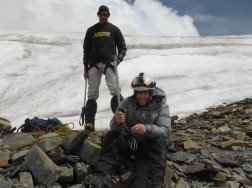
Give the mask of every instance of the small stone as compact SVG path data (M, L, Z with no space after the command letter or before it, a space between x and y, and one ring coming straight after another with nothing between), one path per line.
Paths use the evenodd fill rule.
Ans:
M239 174L244 174L244 172L242 168L233 168L233 172L234 171Z
M244 146L248 143L247 142L239 140L234 140L233 139L226 141L222 142L220 146L222 147L220 148L226 148L232 146Z
M243 170L247 172L252 173L252 165L248 164L244 164L243 166Z
M74 168L76 176L78 182L81 182L87 174L88 168L87 170L87 166L85 166L85 164L81 162L82 163L76 163L75 167Z
M218 130L220 130L222 132L227 132L231 131L231 130L228 125L224 125L226 126L219 127Z
M184 142L184 149L189 150L199 150L200 149L198 145L193 141L192 140L188 140Z
M227 187L230 188L239 188L240 187L240 183L235 181L227 181L226 184Z
M211 117L212 116L219 117L221 113L218 111L212 111L208 113Z
M24 158L26 155L28 151L29 150L23 150L13 153L12 157L11 158L12 161L16 161L24 159Z
M252 173L250 174L246 174L246 175L252 182Z
M168 153L167 156L168 159L174 162L184 162L189 159L189 154L185 152L178 152L176 153Z
M188 183L189 182L187 182L182 178L181 177L175 187L176 188L190 188L190 187Z
M32 176L31 173L27 172L21 172L19 173L19 177L20 185L23 187L28 188L32 188L34 187L33 182Z
M173 186L172 185L172 180L173 172L173 168L169 165L167 165L166 168L164 179L165 186L166 185L169 187Z
M239 140L244 141L246 136L246 132L236 132L236 139Z
M226 182L227 180L227 174L223 172L218 172L217 174L213 179L213 180L221 182Z
M239 182L243 182L245 179L245 177L237 174L233 175L232 178L233 178L237 181Z
M3 188L12 188L13 184L12 180L11 179L7 179L7 180L4 178L0 176L0 187Z
M86 187L82 184L78 184L74 185L67 188L84 188Z
M8 164L8 162L10 158L10 151L6 150L8 151L0 151L0 167L6 167Z
M62 141L60 137L56 136L56 137L54 136L53 138L52 134L50 138L50 134L49 136L48 134L47 137L43 137L46 136L46 135L44 135L40 138L42 139L37 142L37 146L41 148L43 150L41 151L48 152L54 150L56 147L60 145Z
M58 181L59 182L62 184L66 184L72 182L74 179L74 174L73 167L69 165L66 165L58 167L60 168L60 175Z
M222 165L227 166L235 167L240 166L239 164L232 160L228 158L216 157L218 158L215 158L216 161Z
M214 126L218 127L223 126L226 122L226 120L220 119L219 120L215 120L212 122Z
M203 170L205 165L202 163L197 162L194 164L189 166L184 172L184 173L189 174L196 173L194 172L199 172Z

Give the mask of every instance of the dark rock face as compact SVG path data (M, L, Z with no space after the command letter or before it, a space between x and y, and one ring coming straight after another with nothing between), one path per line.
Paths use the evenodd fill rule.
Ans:
M247 99L230 104L219 106L215 108L210 108L200 114L194 114L180 119L174 116L171 136L167 143L167 150L168 148L166 174L164 178L166 188L195 188L216 187L245 188L252 187L252 99ZM88 133L84 131L77 131L65 136L61 136L56 133L49 133L42 136L26 133L11 134L4 137L0 138L0 187L74 187L78 188L85 187L84 179L88 174L92 173L99 159L101 146L101 137L103 132ZM133 176L132 163L127 164L125 163L118 168L120 173L113 176L113 182L117 185L114 187L129 187L128 183L134 181L134 177L144 178L140 175L146 175L143 167L137 170L140 174ZM138 180L134 185L143 186L146 184ZM77 137L75 133L79 133Z
M171 139L168 146L169 153L167 157L173 164L173 174L170 181L171 185L180 186L185 182L191 187L202 185L205 187L248 187L252 186L251 176L252 158L252 138L251 134L252 124L252 99L247 99L230 104L219 106L215 108L210 108L206 111L200 114L193 114L187 117L174 121ZM188 161L190 155L192 160Z

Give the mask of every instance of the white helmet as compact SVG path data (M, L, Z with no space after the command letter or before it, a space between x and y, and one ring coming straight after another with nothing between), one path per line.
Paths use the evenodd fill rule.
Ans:
M144 73L139 73L139 75L134 78L131 84L131 86L134 90L135 91L144 91L153 90L156 86L156 82L146 74Z

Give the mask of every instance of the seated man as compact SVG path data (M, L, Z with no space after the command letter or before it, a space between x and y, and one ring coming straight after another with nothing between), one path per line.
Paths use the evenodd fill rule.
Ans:
M148 75L141 73L136 77L134 78L131 85L134 91L133 95L125 99L120 105L117 111L111 121L110 127L111 129L104 137L101 153L101 157L97 166L97 174L94 176L90 176L85 179L95 187L111 187L112 185L111 176L116 168L120 165L119 162L125 158L129 158L135 156L136 160L140 160L144 157L148 160L149 164L147 179L148 188L159 188L163 187L166 164L166 157L167 153L166 148L166 142L171 130L171 123L169 109L168 105L166 103L166 97L164 92L160 89L156 87L156 83Z

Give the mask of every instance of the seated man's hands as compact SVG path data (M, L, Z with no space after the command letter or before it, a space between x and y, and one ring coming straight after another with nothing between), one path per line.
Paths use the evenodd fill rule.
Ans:
M147 130L146 125L142 124L138 124L134 125L131 129L131 131L133 134L136 133L142 135L144 135L145 134Z
M125 114L123 112L119 111L118 110L115 114L115 119L117 124L120 124L125 122Z

